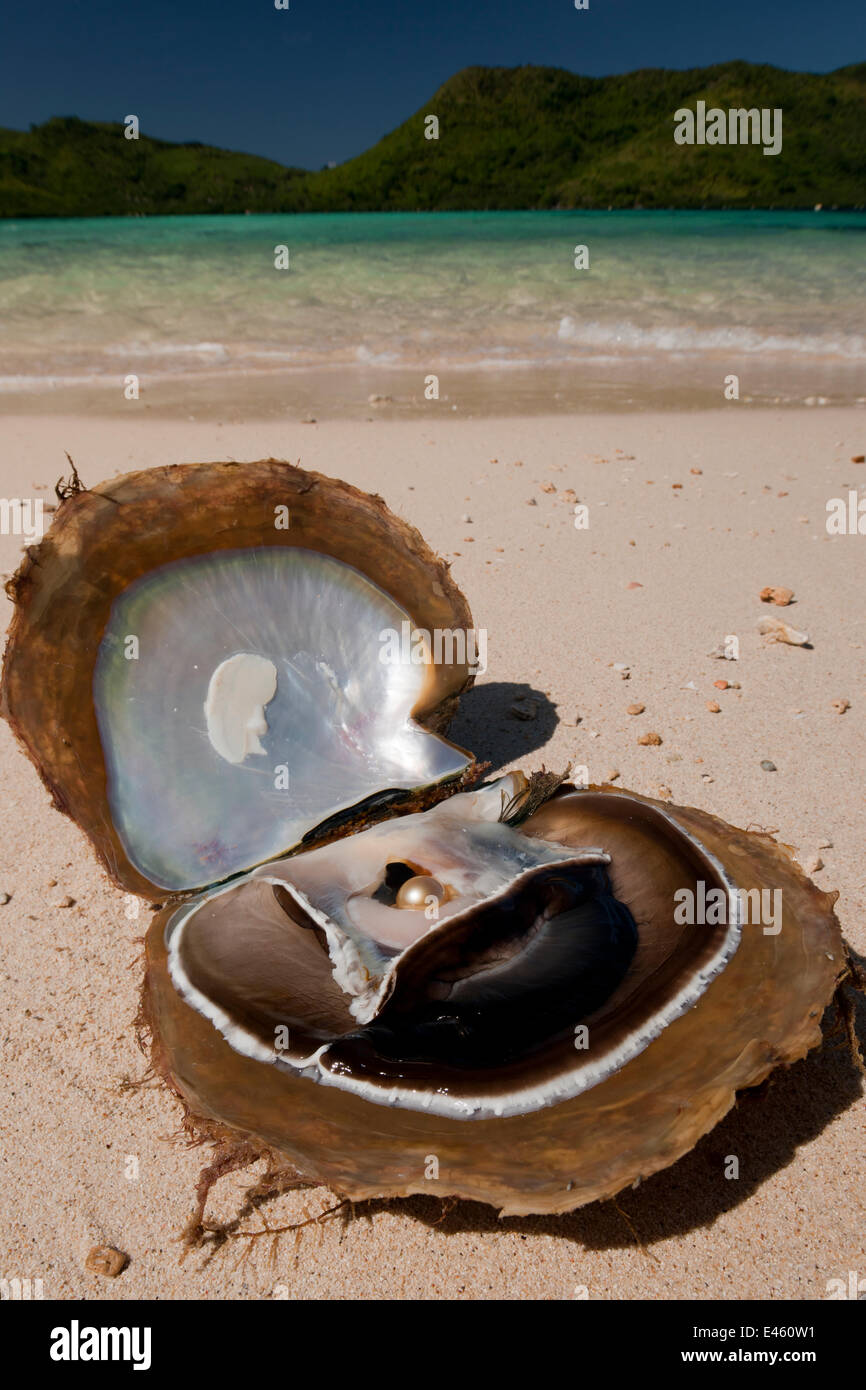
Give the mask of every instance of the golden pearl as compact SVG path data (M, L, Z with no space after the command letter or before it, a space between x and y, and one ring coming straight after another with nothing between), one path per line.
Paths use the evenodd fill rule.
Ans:
M432 896L439 902L443 902L445 895L445 889L439 881L431 876L420 875L407 880L400 888L396 897L396 907L404 909L424 909L427 905L427 899Z

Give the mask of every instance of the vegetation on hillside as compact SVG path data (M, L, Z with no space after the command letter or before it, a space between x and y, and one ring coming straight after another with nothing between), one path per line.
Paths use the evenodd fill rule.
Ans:
M825 74L801 74L739 61L686 71L648 69L620 76L589 78L548 67L469 68L452 77L413 116L363 154L332 169L310 172L194 143L174 144L142 135L138 141L124 139L123 126L57 117L26 132L0 130L0 216L270 211L419 210L628 207L789 207L866 205L866 62ZM765 156L761 146L679 146L673 139L675 111L702 100L711 108L782 108L784 145L777 156ZM425 139L425 117L439 118L439 140Z
M84 122L75 117L56 117L24 133L0 128L0 216L83 216L251 211L265 212L287 206L288 189L307 173L260 157L221 150L194 142L177 144L140 135L139 140L125 139L123 124Z

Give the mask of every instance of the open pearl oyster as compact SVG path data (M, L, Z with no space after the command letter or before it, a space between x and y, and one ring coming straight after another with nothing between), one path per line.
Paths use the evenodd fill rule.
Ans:
M382 1103L458 1117L521 1113L580 1090L587 1082L583 1056L574 1050L574 1024L603 1005L626 973L636 950L637 930L629 911L614 899L604 871L611 857L596 847L573 849L525 836L500 819L527 780L516 774L479 791L459 794L429 811L376 826L346 840L264 866L244 882L177 911L167 929L170 977L181 996L209 1018L237 1051ZM509 1062L534 1067L533 1055L565 1032L568 1044L563 1072L519 1089L497 1087L498 1074ZM397 884L406 872L410 882L437 883L443 892L429 894L426 915L400 905Z
M141 895L171 898L149 928L144 1002L155 1066L184 1102L189 1126L229 1147L270 1153L302 1183L325 1183L350 1198L429 1191L478 1198L515 1213L564 1211L615 1192L678 1159L728 1110L737 1092L820 1043L820 1017L847 965L833 906L771 838L739 831L706 814L613 789L577 791L518 773L472 791L474 760L441 737L459 695L474 678L466 659L389 666L379 659L379 637L407 622L421 632L468 630L472 617L443 564L378 498L272 459L255 465L192 465L131 475L69 498L10 586L16 606L4 668L2 709L61 807L80 822L115 881ZM678 912L683 895L715 907L701 918ZM750 909L775 894L771 921ZM429 1155L437 1156L439 1179L425 1177Z

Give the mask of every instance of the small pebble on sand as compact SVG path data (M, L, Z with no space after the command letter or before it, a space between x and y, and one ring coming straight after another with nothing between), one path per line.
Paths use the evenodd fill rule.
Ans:
M642 714L645 709L645 705L641 703L632 703L627 708L627 713L632 716L636 716Z
M109 1246L98 1246L91 1249L85 1260L85 1268L90 1272L111 1278L117 1277L123 1270L129 1262L129 1256L113 1247Z
M814 855L807 860L805 867L807 874L813 874L818 872L824 868L824 862L820 855Z
M839 714L843 714L851 707L850 702L847 698L841 697L831 701L831 707Z
M513 704L509 711L509 715L513 718L528 722L537 716L538 708L537 702L530 699L517 703Z
M707 701L706 706L707 710L712 713L717 713L721 712L721 706L715 701Z
M660 746L662 743L662 737L656 732L650 731L639 736L637 741L639 745L646 746Z
M788 588L776 586L766 586L760 593L759 597L762 602L775 604L777 606L786 606L791 603L794 597L793 591Z
M11 900L11 895L5 891L0 893L0 905L4 905L8 904Z
M760 767L767 772L776 772L777 770L775 763L770 760L766 759L761 761Z

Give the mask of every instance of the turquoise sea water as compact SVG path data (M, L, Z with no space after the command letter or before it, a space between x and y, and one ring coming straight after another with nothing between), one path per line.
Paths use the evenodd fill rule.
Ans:
M361 214L20 221L0 223L0 397L117 389L128 373L138 374L151 402L208 381L238 405L269 388L286 391L299 373L330 371L341 393L416 379L420 395L426 373L486 383L488 395L509 394L509 377L533 380L537 399L587 388L652 396L653 390L717 389L727 372L739 373L742 391L751 399L852 401L866 395L866 214L824 212L696 212ZM289 247L289 270L273 267L277 245ZM589 270L574 269L576 245L588 247Z

